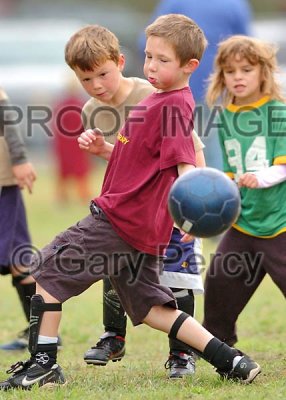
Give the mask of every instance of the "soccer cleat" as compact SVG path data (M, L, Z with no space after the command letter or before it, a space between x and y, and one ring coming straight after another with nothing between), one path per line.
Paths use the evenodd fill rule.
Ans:
M245 355L244 354L232 370L228 371L223 371L217 370L217 371L221 376L222 378L230 380L237 380L244 384L248 384L252 382L261 371L259 364L258 364Z
M16 339L12 340L12 341L2 345L0 345L0 350L13 351L25 350L28 348L29 336L29 327L28 327L22 331L18 334ZM61 337L58 337L58 350L62 349L62 342Z
M0 389L5 391L15 389L29 390L36 385L40 387L48 387L57 385L61 385L65 384L65 379L60 366L57 364L52 365L52 367L48 369L42 367L31 358L31 359L25 362L18 362L12 366L6 373L14 373L11 377L4 381L0 383Z
M185 376L190 375L194 375L195 373L195 360L193 356L182 352L172 351L170 354L168 359L165 364L165 368L170 370L169 373L169 378L174 379L178 378L182 378Z
M94 346L89 349L84 355L84 360L87 364L91 364L101 366L105 366L109 360L114 362L119 361L124 357L125 353L125 340L122 336L118 336L113 332L105 332L101 337L98 343Z

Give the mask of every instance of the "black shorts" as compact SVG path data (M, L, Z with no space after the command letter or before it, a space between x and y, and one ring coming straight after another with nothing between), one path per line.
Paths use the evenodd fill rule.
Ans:
M90 215L60 234L33 259L31 267L31 272L37 282L51 295L62 303L71 297L79 295L94 283L108 276L119 296L121 303L134 325L140 324L152 307L156 305L168 305L176 309L176 303L170 289L159 284L159 274L160 262L158 257L140 252L131 246L119 237L103 212L99 210L98 214Z

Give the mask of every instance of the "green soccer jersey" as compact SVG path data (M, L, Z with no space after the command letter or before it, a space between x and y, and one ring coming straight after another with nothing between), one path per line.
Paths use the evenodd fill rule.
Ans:
M241 174L248 172L253 172L270 167L271 165L286 164L286 104L264 97L257 102L247 106L239 107L231 104L220 114L219 123L219 136L223 154L224 171L237 181ZM274 237L286 231L286 181L268 188L258 189L240 188L242 205L240 216L233 227L249 235L266 238Z

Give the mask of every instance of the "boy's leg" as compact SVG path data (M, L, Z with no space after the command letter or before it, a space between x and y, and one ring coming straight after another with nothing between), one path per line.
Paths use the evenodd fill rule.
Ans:
M236 349L232 349L226 344L217 339L200 324L187 314L175 309L175 305L174 298L170 289L159 284L159 269L158 260L154 261L154 257L145 255L141 260L140 267L135 276L127 267L120 271L120 275L111 277L112 283L120 298L121 303L127 312L134 325L145 323L153 328L168 333L170 338L174 339L178 339L194 349L196 353L216 367L219 374L228 379L237 379L245 383L249 383L259 374L260 370L259 365Z
M27 276L19 275L12 277L12 283L16 290L18 294L24 313L27 322L29 322L30 312L30 304L31 298L35 293L35 286L36 286L35 282L30 275L27 282ZM0 349L9 351L18 350L24 350L28 347L29 329L28 327L22 331L18 334L17 338L6 344L0 345Z
M194 315L194 300L195 302L193 291L191 290L181 289L177 289L171 288L172 291L177 301L178 309L188 314L193 317ZM192 349L184 343L177 339L175 339L169 338L169 342L170 352L174 351L179 352L190 354L192 353Z
M197 322L191 317L175 309L174 299L171 290L159 284L159 265L156 257L141 253L127 244L113 231L111 225L99 213L94 222L90 216L84 219L60 235L51 243L42 250L40 265L33 274L36 279L43 284L38 286L37 291L40 295L33 296L31 303L30 346L31 358L27 363L14 366L11 370L15 374L9 379L0 384L0 389L5 390L15 387L26 388L35 384L42 385L46 384L46 380L56 383L62 383L64 379L57 364L50 365L56 360L56 349L57 331L60 318L61 302L84 291L93 283L101 279L108 273L124 307L128 313L134 325L144 322L154 328L168 333L171 338L180 340L192 347L204 358L217 368L218 372L227 379L235 378L249 384L260 371L260 366L235 349L231 349L227 345L216 339ZM102 272L89 268L88 263L84 269L78 269L78 265L88 261L90 254L95 254L100 251L111 256L116 249L117 263L112 259L112 263L104 263ZM132 262L132 268L126 264L126 254ZM77 260L77 266L72 265L73 260ZM76 280L70 276L77 274ZM46 366L46 373L42 372ZM85 238L83 242L83 233Z
M25 208L20 190L18 186L11 186L2 188L0 199L0 218L1 222L0 231L0 265L2 265L1 271L12 274L12 283L16 290L18 295L27 321L29 321L30 305L30 298L35 292L35 283L27 267L30 261L30 256L32 252L31 242L27 224ZM28 327L18 334L17 338L8 343L1 345L0 349L5 350L22 350L27 348L28 344Z
M88 175L81 175L83 176L79 176L75 177L76 186L77 190L78 197L81 201L85 202L89 200L92 196L90 192L89 178Z
M284 232L274 238L267 240L256 238L255 242L255 246L258 252L262 247L264 253L263 266L265 270L269 275L273 281L281 291L286 299L286 233Z
M120 361L123 357L125 353L125 342L127 319L126 314L121 304L118 296L111 283L108 277L103 280L103 322L105 331L96 345L90 348L84 355L84 359L87 364L99 365L100 366L105 366L108 361Z
M13 276L12 280L12 284L15 288L18 294L24 313L26 320L29 321L30 315L30 304L31 298L35 293L36 284L34 280L30 275L28 280L27 281L27 277L23 277L22 275L18 276Z
M9 372L14 374L10 378L0 384L0 390L8 390L14 388L29 389L34 385L43 386L49 384L64 383L64 378L60 368L56 363L57 353L57 332L60 319L61 303L83 292L93 284L108 275L121 276L121 269L128 269L126 265L127 255L136 261L137 251L121 239L115 232L101 210L96 215L90 215L60 234L39 253L34 256L31 266L32 273L37 283L37 294L32 297L31 306L29 349L31 354L31 359L24 363L20 362L11 367ZM98 254L99 262L95 267L95 254Z
M40 386L48 386L65 383L65 379L60 367L56 362L57 358L57 351L58 329L61 317L61 303L37 284L37 293L31 299L30 327L29 344L29 349L31 356L29 360L25 362L19 362L13 365L8 372L13 373L12 377L0 383L0 390L7 390L15 388L29 389L36 384Z
M260 366L255 362L238 350L230 347L216 338L189 315L165 306L153 306L143 322L151 327L168 333L171 338L176 338L191 346L197 353L201 357L213 365L221 376L226 379L235 379L245 383L251 383L261 371Z
M236 322L239 315L263 279L266 273L262 264L263 258L263 246L259 252L253 251L253 243L256 239L239 232L234 229L230 229L225 235L220 243L215 255L207 272L205 280L204 313L204 317L203 326L219 339L232 346L237 342ZM257 264L251 266L244 254L248 254Z
M187 375L193 375L195 372L195 360L193 350L192 348L183 342L182 342L176 338L169 338L169 344L170 354L168 359L165 365L166 369L170 369L169 378L181 378ZM171 288L172 291L177 301L178 309L190 315L190 316L194 316L194 295L192 290L182 289L177 289Z
M164 271L160 276L160 282L166 286L170 287L177 301L178 309L194 317L194 292L192 289L196 290L196 293L203 293L203 283L200 275L201 257L201 240L197 238L191 242L184 243L181 241L182 237L180 230L174 227L169 245L166 250L165 256L163 260ZM195 373L195 358L191 348L184 343L176 339L169 339L169 346L170 350L168 359L164 366L169 370L169 378L180 378L186 375L191 375Z

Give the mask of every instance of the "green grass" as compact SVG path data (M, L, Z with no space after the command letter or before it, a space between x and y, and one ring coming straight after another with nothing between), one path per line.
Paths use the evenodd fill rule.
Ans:
M263 372L252 385L247 386L221 381L211 366L202 360L197 363L197 372L195 378L182 381L168 381L164 367L168 352L167 335L144 326L134 328L128 323L127 352L126 357L119 363L112 363L105 367L87 367L81 357L90 345L94 345L102 331L102 302L101 283L96 284L78 298L73 298L63 306L64 312L60 331L64 342L64 348L59 354L58 360L65 372L68 383L65 387L49 390L35 388L29 393L17 391L0 394L0 399L98 399L122 399L126 400L161 399L242 400L285 399L286 383L285 300L273 283L267 277L246 308L239 320L239 347L254 357L262 366ZM30 227L34 243L38 247L45 245L57 233L84 216L88 211L87 206L80 205L74 200L74 204L60 208L53 200L53 189L51 176L44 170L40 172L33 196L25 195ZM20 308L16 294L10 283L10 278L8 276L0 278L0 288L2 295L1 305L0 342L8 341L20 330L26 326ZM13 354L0 352L0 379L6 379L5 371L12 363L28 357L28 352ZM98 193L102 179L100 167L93 178L94 192ZM197 320L202 320L202 296L197 296ZM212 242L205 241L205 257L214 250Z

